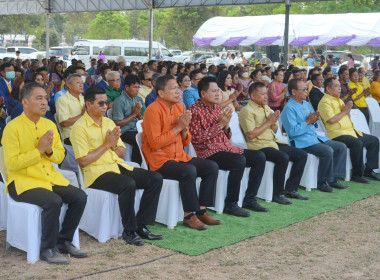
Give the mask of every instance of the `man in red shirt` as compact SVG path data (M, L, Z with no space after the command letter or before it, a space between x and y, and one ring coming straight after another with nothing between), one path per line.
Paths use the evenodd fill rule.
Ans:
M189 145L192 137L187 128L190 122L192 116L190 111L185 111L184 107L178 103L180 99L179 85L172 75L165 75L158 78L155 85L155 91L158 95L158 99L146 109L142 125L143 129L143 153L150 169L159 172L164 178L179 181L179 186L184 212L184 225L194 229L202 230L207 228L207 225L216 225L221 223L221 220L213 219L206 211L206 207L214 206L214 198L216 183L218 175L218 166L213 162L208 160L197 158L193 158L184 152L183 147ZM202 178L198 198L196 187L196 180L198 176Z
M191 111L192 117L189 128L192 135L193 135L192 142L198 157L208 159L216 162L221 170L230 170L228 178L227 195L225 201L224 213L244 217L250 216L250 212L244 210L237 205L240 188L240 183L246 167L250 167L251 169L249 176L248 186L243 203L243 208L247 208L259 212L268 212L267 208L263 207L256 201L256 197L262 178L264 172L266 159L263 152L254 150L244 149L232 145L229 140L232 134L229 126L229 122L232 115L232 110L228 108L223 109L217 105L219 100L219 90L216 79L212 77L207 77L200 80L198 84L198 89L201 99L188 108Z

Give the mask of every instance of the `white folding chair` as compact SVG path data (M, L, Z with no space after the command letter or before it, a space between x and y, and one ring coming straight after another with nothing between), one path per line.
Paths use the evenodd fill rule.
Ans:
M229 125L231 130L231 134L232 134L230 141L232 145L240 147L244 149L248 148L247 147L244 135L240 127L239 122L238 116L236 112L233 112Z
M359 109L352 109L350 113L350 117L355 129L362 132L367 134L371 134L369 128L368 124L364 115Z
M123 229L118 200L118 195L105 191L89 188L84 190L87 195L87 201L85 209L79 224L79 228L95 238L102 243L106 242L112 238L117 239L122 235ZM136 190L135 199L135 213L138 211L143 190ZM129 165L136 167L140 167L137 163L129 162L125 162ZM81 170L80 175L80 181L84 189L83 175Z
M11 116L7 116L5 121L7 125L11 120Z
M64 140L62 136L63 135L62 132L62 128L58 120L57 115L55 112L54 117L54 118L56 121L58 132L59 132L62 143L63 143L63 139Z
M106 117L112 119L112 108L108 109L106 113Z
M41 216L42 208L33 204L18 202L14 201L8 194L7 199L8 204L7 207L9 211L7 213L7 232L6 236L7 248L14 247L27 252L27 263L34 263L38 261L40 256L41 234ZM1 146L0 151L0 169L2 175L5 180L7 179L6 167L4 161L3 149ZM80 248L79 239L79 232L76 228L72 243L75 247ZM67 208L67 204L64 203L62 206L59 220L61 225L65 216Z
M369 110L370 117L369 126L372 136L373 135L380 138L380 107L378 103L375 99L371 97L367 97L366 100L367 105Z
M136 126L138 133L142 133L143 129L142 131L142 125L141 125L143 121L144 120L138 120L136 124Z
M3 182L0 182L0 231L2 230L6 230L7 216L7 210L8 206L7 197L5 191L5 183L2 183L6 181L4 179Z
M182 221L184 213L181 200L179 188L179 181L164 179L159 199L156 217L155 221L159 223L167 225L168 229L173 229L177 224L177 222ZM142 133L138 133L136 136L136 141L139 147L142 159L142 163L141 168L148 169L146 161L142 151L142 143L143 145L142 137Z

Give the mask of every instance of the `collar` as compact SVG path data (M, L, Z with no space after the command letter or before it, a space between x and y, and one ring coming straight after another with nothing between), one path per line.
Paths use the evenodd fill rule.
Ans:
M198 90L198 88L192 84L191 84L190 88L192 88Z
M149 90L147 89L151 90L153 89L144 85L142 85L142 88L145 90Z
M22 120L28 124L28 125L33 126L38 126L40 124L41 118L40 116L40 118L36 124L27 117L24 112L21 115Z
M122 95L125 95L125 97L133 102L136 98L137 100L137 96L131 98L124 90L122 93Z
M89 127L93 125L98 126L96 127L101 127L88 115L87 111L86 111L83 116L84 116L86 123L87 127ZM102 117L102 124L103 122L103 118L105 117Z
M111 87L111 86L108 85L107 88L107 90L119 92L123 91L119 88L117 89Z
M72 95L69 91L66 91L67 95L66 93L65 95L69 96L67 97L73 100L77 101L79 100L80 102L82 98L83 99L82 93L81 95L80 93L78 99Z
M249 100L247 105L253 108L254 109L264 109L265 111L265 106L259 105L253 101L251 100Z
M204 109L209 110L210 112L214 111L217 105L215 103L211 108L204 103L199 99L198 99L195 104L197 105L194 105Z
M323 96L326 98L332 100L334 100L339 102L340 98L338 97L334 97L331 95L327 93Z

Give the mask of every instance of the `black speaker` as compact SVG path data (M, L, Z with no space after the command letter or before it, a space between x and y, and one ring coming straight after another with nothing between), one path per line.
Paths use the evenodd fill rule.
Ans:
M278 45L273 45L271 46L267 46L266 49L266 53L268 58L273 62L280 62L280 56L279 58L280 49Z

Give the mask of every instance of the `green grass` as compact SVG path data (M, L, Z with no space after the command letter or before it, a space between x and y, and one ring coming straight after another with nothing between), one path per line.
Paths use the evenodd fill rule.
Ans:
M151 243L160 247L176 251L193 256L202 254L212 249L218 248L236 243L251 237L258 236L277 229L286 227L294 223L302 221L325 212L332 211L368 197L380 194L380 183L378 182L365 185L351 182L343 182L350 187L346 190L337 190L333 193L324 193L317 190L307 192L302 189L299 190L300 194L310 197L310 200L302 201L292 199L293 204L285 206L274 203L266 203L262 200L258 200L260 204L270 209L269 213L258 213L251 211L251 216L247 218L240 218L224 214L217 215L214 211L208 210L211 215L215 217L223 220L223 224L218 226L209 226L207 230L199 231L190 229L183 226L181 222L172 230L161 224L157 224L151 227L152 232L165 235L165 239L161 241L156 241Z

